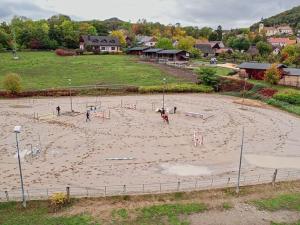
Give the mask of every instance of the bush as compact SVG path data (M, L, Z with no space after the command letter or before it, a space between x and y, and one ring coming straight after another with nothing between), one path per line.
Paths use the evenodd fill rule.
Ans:
M18 74L12 73L8 73L4 78L3 85L6 90L14 94L19 93L21 90L21 78Z
M56 210L61 208L68 204L68 200L66 194L64 193L55 193L50 197L49 201L50 199L50 204L53 209Z
M277 67L276 63L275 65L274 63L270 68L266 70L264 77L264 80L269 83L273 85L273 84L277 84L279 81L281 77L281 73Z
M76 54L76 52L71 50L63 49L56 49L55 51L56 55L61 56L75 56Z
M263 88L263 89L259 91L259 94L265 97L271 98L274 95L279 91L271 88Z
M300 92L295 90L292 90L288 91L280 92L275 95L274 94L274 99L285 102L296 105L300 105Z
M203 85L191 84L168 84L170 85L166 85L165 90L166 93L182 93L199 92L208 93L213 92L213 88L208 86ZM139 87L139 92L142 93L162 93L164 89L164 86L162 85L158 85L156 86L145 86Z
M220 81L219 77L216 74L216 70L214 68L204 67L206 68L201 68L196 71L198 75L198 78L202 84L209 86L214 86L214 87L218 85Z

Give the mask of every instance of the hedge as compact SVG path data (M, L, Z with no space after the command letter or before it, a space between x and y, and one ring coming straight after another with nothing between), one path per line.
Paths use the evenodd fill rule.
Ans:
M295 90L290 90L288 91L280 92L274 95L273 98L280 101L286 102L290 104L296 105L300 105L300 92Z
M198 93L196 92L208 93L213 92L213 88L208 86L195 84L169 84L165 86L165 92L168 93L192 93L190 92ZM145 86L139 87L139 93L162 93L164 89L164 86L162 85L159 85L155 86Z

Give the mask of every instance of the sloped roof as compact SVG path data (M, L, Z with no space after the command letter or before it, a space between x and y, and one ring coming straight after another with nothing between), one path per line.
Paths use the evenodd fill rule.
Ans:
M248 54L253 55L258 55L259 53L259 51L256 46L250 46L250 47L247 52Z
M151 47L132 47L134 48L130 48L126 51L143 51L148 49Z
M284 72L288 74L286 75L293 76L300 76L300 69L294 68L286 68L285 67Z
M98 36L82 35L81 38L84 42L86 45L95 46L120 46L119 39L115 37L107 36Z
M158 54L177 54L181 52L187 52L183 50L161 50L163 51L159 51Z
M292 40L288 38L269 38L268 41L269 43L274 44L284 43L289 45L296 44L296 40Z
M136 38L137 42L142 43L144 43L154 41L156 40L156 38L151 36L136 36Z
M269 69L272 65L273 64L265 63L259 63L249 62L245 62L237 66L238 68L243 69L250 69L265 70ZM282 64L278 64L278 68L287 68L286 66Z
M209 43L207 44L197 44L196 43L195 48L199 49L202 53L209 54L213 54L215 53L210 44Z
M156 53L163 50L164 49L156 48L152 48L148 49L142 52L147 53Z

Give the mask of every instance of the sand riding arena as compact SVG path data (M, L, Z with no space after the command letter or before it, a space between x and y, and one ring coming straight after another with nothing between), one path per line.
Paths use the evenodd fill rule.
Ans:
M22 130L19 136L25 188L51 188L71 186L76 187L95 187L104 185L133 184L186 181L197 178L230 174L236 174L240 155L242 128L245 127L244 150L242 174L257 174L272 170L300 169L300 118L258 102L246 101L244 106L238 98L215 95L195 94L186 94L182 95L166 95L165 106L170 112L177 106L176 114L168 113L169 124L163 121L156 109L162 107L162 95L154 95L103 97L74 97L72 101L74 113L70 113L70 98L52 98L0 100L0 109L1 138L0 147L0 189L19 189L19 175L16 154L16 141L13 131L14 125L22 125ZM56 106L61 107L61 116L56 115ZM86 110L90 111L90 121L86 121Z

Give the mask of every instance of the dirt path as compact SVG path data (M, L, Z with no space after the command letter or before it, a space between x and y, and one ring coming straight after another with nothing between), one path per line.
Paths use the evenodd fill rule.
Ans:
M171 76L188 81L189 82L197 82L197 75L190 70L178 68L173 67L162 64L159 64L150 62L140 61L140 63L147 64L151 65L160 69L164 72L170 75Z
M262 211L258 210L253 206L243 203L237 203L233 209L229 210L222 211L218 210L208 211L204 213L192 215L189 219L191 225L241 225L270 225L271 222L284 223L293 223L300 219L300 212L295 212L283 210L277 211L276 212Z

